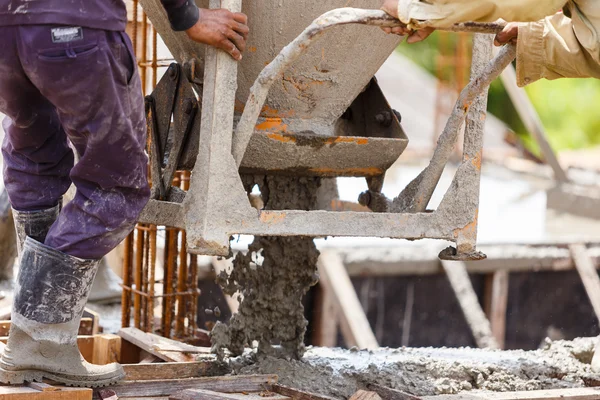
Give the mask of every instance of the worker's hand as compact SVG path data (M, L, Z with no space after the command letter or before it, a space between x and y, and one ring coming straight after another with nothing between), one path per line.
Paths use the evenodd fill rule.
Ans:
M431 28L427 28L414 31L403 24L400 26L391 28L389 27L382 27L383 31L389 34L394 34L402 36L407 36L407 43L411 44L419 42L425 39L431 35L435 29ZM381 9L397 19L398 17L398 0L385 0L383 5Z
M497 34L494 43L496 46L500 46L504 45L508 43L517 43L519 30L519 23L512 22L507 24L503 31Z
M238 61L242 59L242 54L245 49L249 31L247 24L247 16L242 13L233 13L224 9L200 9L200 14L198 22L191 28L185 31L189 38L197 42L209 45L223 50L230 54L234 59Z

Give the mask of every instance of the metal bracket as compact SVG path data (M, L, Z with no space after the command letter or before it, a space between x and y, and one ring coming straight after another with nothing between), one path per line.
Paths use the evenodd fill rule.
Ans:
M172 193L172 183L175 173L179 168L189 166L182 160L185 147L197 147L197 139L195 144L189 140L195 124L199 124L198 112L199 104L190 82L184 75L180 64L173 63L169 67L167 72L158 84L152 94L145 98L150 141L149 153L150 157L152 181L152 199L159 200L168 200ZM188 149L188 153L194 149Z

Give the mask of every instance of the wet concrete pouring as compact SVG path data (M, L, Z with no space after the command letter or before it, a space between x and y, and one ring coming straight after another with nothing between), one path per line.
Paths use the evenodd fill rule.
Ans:
M319 254L312 238L256 237L246 254L239 253L233 263L233 270L231 274L223 273L217 278L226 294L233 295L238 291L243 297L238 313L234 315L228 325L218 323L212 331L213 350L222 358L225 347L235 355L241 355L246 347L257 341L261 354L295 359L300 359L304 353L304 336L307 324L302 303L303 296L318 282L317 261ZM293 209L300 210L315 209L317 202L317 195L320 184L319 178L294 178L271 176L246 178L246 185L249 192L255 184L259 186L266 209L277 210Z
M303 315L302 297L318 280L316 264L319 253L311 239L256 237L248 252L237 255L231 275L221 274L218 279L226 294L241 293L243 299L238 312L227 325L219 323L213 331L213 350L228 363L233 374L278 374L281 384L343 400L370 384L378 384L419 396L460 393L466 391L491 391L498 392L600 386L600 376L593 373L590 366L596 339L577 339L573 341L547 341L544 348L536 351L497 351L476 349L424 348L381 349L373 351L314 348L305 349L303 344L307 323ZM259 185L267 209L310 209L315 207L319 181L315 179L296 179L281 177L258 178L247 179L246 186L249 191L254 184Z

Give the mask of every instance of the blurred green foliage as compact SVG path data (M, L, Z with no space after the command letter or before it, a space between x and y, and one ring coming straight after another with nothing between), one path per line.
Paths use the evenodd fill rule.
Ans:
M528 94L540 116L547 131L553 148L557 150L586 148L600 145L600 80L594 79L561 79L553 81L542 80L531 85L526 88ZM540 153L533 143L509 98L501 82L497 80L493 84L490 91L489 111L504 122L519 135L528 149L537 155ZM398 50L434 75L437 69L436 61L440 52L439 47L441 40L440 35L436 32L426 41L412 45L402 44ZM445 38L443 43L452 47L456 44L456 35L451 35ZM444 72L444 76L449 75Z

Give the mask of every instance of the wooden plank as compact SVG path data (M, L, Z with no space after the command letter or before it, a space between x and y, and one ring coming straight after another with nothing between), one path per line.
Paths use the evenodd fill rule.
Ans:
M340 256L336 252L330 251L324 251L319 258L318 262L321 284L331 291L338 309L342 332L346 342L349 347L356 346L362 349L377 349L379 345L356 293L349 276Z
M505 348L506 326L506 316L508 300L509 282L509 273L506 271L497 271L486 278L485 312L490 321L492 333L501 349Z
M38 391L46 392L50 391L56 391L60 390L60 388L45 383L35 382L31 382L27 384L28 387Z
M88 308L85 308L84 311L82 321L85 317L85 319L89 319L92 321L91 332L92 333L85 333L87 334L96 335L100 333L100 314ZM82 333L79 334L82 335Z
M178 379L186 379L212 375L211 371L217 372L216 363L212 361L200 361L196 362L167 363L147 364L123 364L127 381L165 380Z
M350 399L351 400L382 400L382 399L376 392L372 392L361 390L360 390L354 394Z
M548 140L543 124L536 110L524 89L517 86L516 79L516 72L514 66L510 65L501 73L501 80L525 126L539 146L546 163L550 165L554 172L555 179L560 182L568 182L568 178Z
M580 276L585 288L587 294L593 307L596 317L600 322L600 277L599 277L593 262L589 256L588 257L586 246L582 244L576 244L574 245L570 245L569 248Z
M196 361L194 354L210 354L210 348L205 348L184 344L171 339L167 339L157 335L144 332L136 328L124 328L119 331L118 335L123 339L137 346L143 350L167 362L187 362Z
M59 389L55 391L42 391L32 388L24 386L0 386L0 399L5 400L92 400L93 389L81 388L76 388L56 387Z
M99 365L106 365L115 362L119 362L121 350L121 337L113 334L103 334L94 336L93 357L93 363Z
M306 392L300 390L277 384L272 386L272 391L279 394L290 397L295 400L336 400L333 398L328 396L320 395L315 394Z
M413 275L419 276L441 274L443 270L436 255L441 248L434 246L425 246L417 251L398 248L375 249L371 248L349 249L339 249L350 277L379 277ZM480 250L489 256L486 260L465 262L469 273L490 274L497 271L518 272L561 271L575 270L575 266L568 248L568 243L557 243L555 244L523 245L495 245L481 246ZM590 247L587 252L592 258L597 269L600 268L600 247Z
M420 398L404 392L379 385L375 384L370 384L366 386L370 390L377 393L383 400L420 400Z
M89 318L82 318L80 322L80 327L78 333L78 335L82 336L86 336L93 335L94 325L93 319L88 317ZM10 331L11 321L9 320L2 320L0 323L0 337L8 336Z
M94 352L94 336L78 336L78 346L81 353L85 360L89 362L93 362Z
M110 389L98 389L98 396L99 396L101 400L118 400L118 397L114 391Z
M278 381L277 375L253 375L249 376L228 376L208 378L181 379L167 380L130 381L129 380L111 387L119 397L154 397L169 396L175 392L190 389L200 389L226 393L259 392L269 388Z
M442 260L442 266L453 290L477 344L481 348L487 348L496 349L499 347L492 333L491 325L484 312L480 304L467 272L466 265L462 262L454 262Z
M147 364L151 363L162 362L162 360L155 356L154 355L142 350L140 354L140 359L139 364Z
M217 276L222 272L228 273L232 269L233 265L232 259L227 259L223 258L213 257L212 260L212 265L214 269ZM234 296L230 296L226 294L224 294L227 303L230 310L231 314L237 313L239 309L240 303L237 298L239 294L237 292Z
M422 400L509 400L596 400L600 399L600 388L577 388L575 389L566 389L544 390L521 392L485 393L468 393L452 395L446 395L428 396L422 397Z
M11 327L11 321L9 320L3 320L5 321L0 321L0 336L4 337L9 335L10 325Z
M314 346L323 347L337 347L339 319L335 298L332 292L330 285L319 284L316 289L315 302L314 323L314 327L312 337L312 342Z
M199 389L190 389L173 394L169 398L169 400L246 400L250 400L252 399L261 400L266 398L270 400L289 400L290 397L283 396L268 392L256 393L234 394L227 394L211 391Z

